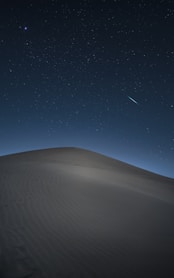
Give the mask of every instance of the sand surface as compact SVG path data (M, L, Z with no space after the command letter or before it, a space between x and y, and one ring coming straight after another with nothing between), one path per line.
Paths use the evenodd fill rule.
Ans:
M93 278L154 277L174 277L174 180L153 174L110 158L88 151L75 148L64 148L60 149L51 149L24 153L0 157L0 278L25 278L30 277L61 278Z

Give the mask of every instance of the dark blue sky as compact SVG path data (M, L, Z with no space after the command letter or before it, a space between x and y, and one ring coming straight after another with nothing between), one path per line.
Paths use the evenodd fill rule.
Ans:
M0 87L0 155L29 150L49 147L76 146L87 148L116 158L138 166L167 176L174 177L174 35L173 31L174 21L174 1L118 1L95 1L91 0L77 1L53 1L7 1L1 4L0 15L0 74L1 78Z

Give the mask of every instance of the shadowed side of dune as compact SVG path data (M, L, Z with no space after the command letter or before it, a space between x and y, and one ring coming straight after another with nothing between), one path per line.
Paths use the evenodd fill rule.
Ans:
M174 254L174 181L137 168L113 159L85 150L74 148L61 148L36 151L8 156L0 158L0 277L115 277L170 277L174 276L173 258Z

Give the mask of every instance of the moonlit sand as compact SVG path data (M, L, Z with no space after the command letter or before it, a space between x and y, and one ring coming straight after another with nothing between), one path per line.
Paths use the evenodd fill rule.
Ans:
M174 180L151 173L96 153L76 148L61 148L36 151L0 157L0 278L24 278L29 277L34 278L39 277L51 278L64 277L83 278L150 277L174 277Z

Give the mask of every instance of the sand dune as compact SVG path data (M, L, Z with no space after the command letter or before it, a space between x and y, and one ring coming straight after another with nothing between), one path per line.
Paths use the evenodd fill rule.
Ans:
M5 278L43 277L47 278L62 277L86 278L131 277L174 277L174 180L157 175L90 151L74 148L61 148L36 151L0 157L0 277Z

